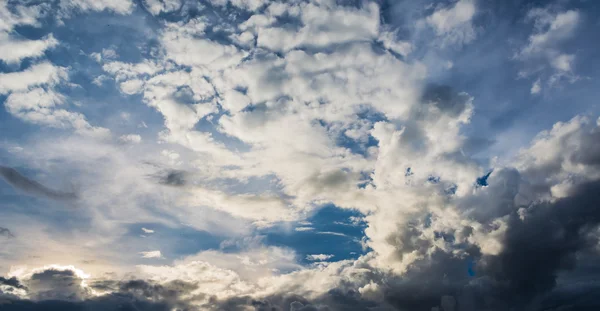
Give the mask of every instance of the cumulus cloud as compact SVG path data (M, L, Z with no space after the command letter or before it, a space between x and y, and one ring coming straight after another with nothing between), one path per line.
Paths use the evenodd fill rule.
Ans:
M17 63L26 58L33 58L41 56L45 51L58 45L58 41L51 35L48 36L40 40L22 40L12 37L7 33L0 32L0 60L10 64Z
M70 259L89 266L95 277L73 267L14 268L0 282L0 303L7 301L14 310L37 308L175 310L535 310L569 301L576 308L584 306L574 296L598 284L584 281L586 272L597 270L599 181L598 121L581 115L541 132L513 158L490 162L487 153L475 157L468 150L471 138L488 116L478 117L481 90L470 91L471 80L460 84L435 74L432 62L453 70L464 70L464 60L448 61L449 56L421 51L420 42L431 41L427 50L453 45L458 51L480 34L474 22L485 2L464 0L432 5L418 12L418 35L435 36L415 40L389 18L389 8L380 2L288 1L216 0L200 4L184 1L60 1L64 22L77 14L105 11L100 15L129 14L140 4L152 15L149 41L134 45L135 53L113 45L91 54L91 75L104 74L102 87L108 89L114 79L114 97L122 101L99 122L108 128L93 127L82 113L66 110L71 98L62 88L80 72L79 63L68 69L46 61L24 62L23 69L0 73L0 90L8 113L32 124L80 133L125 133L113 139L97 140L85 135L38 135L6 156L48 173L58 164L81 181L81 210L58 227L45 213L29 224L7 204L1 213L28 226L19 230L19 239L2 239L1 267L33 261L28 255L63 261L66 249ZM554 7L531 10L526 19L534 24L534 32L515 57L525 62L540 60L554 74L572 73L577 59L557 44L571 38L580 22L579 10L554 11ZM75 194L56 191L29 179L9 167L0 167L3 179L15 188L30 194L57 199L75 198ZM309 244L331 239L363 248L360 258L343 260L341 255ZM0 11L10 18L10 25L37 25L37 11ZM333 205L354 215L346 221L316 213L321 207ZM529 93L540 94L552 77L537 74ZM15 59L42 57L35 52ZM161 233L140 240L140 229L144 234ZM137 12L128 18L139 23Z
M515 58L525 62L526 66L520 73L520 76L527 77L533 75L538 77L532 86L531 93L536 94L542 90L543 86L540 76L540 64L545 67L551 70L551 74L545 74L545 85L551 87L562 80L566 80L572 83L579 79L574 70L576 55L563 52L564 48L564 43L575 35L577 27L581 22L581 16L580 12L576 10L557 11L551 6L542 8L535 8L530 10L527 15L526 20L534 24L534 30L528 39L528 43L517 52Z
M83 135L95 137L106 137L111 133L108 129L90 125L83 114L59 108L65 104L67 98L53 89L59 84L67 80L68 76L67 68L57 66L45 61L34 65L22 71L0 74L0 94L8 94L4 104L9 113L25 121L52 127L73 129Z
M66 10L66 14L72 14L71 11L102 11L106 10L121 14L128 14L132 12L134 8L134 3L129 0L101 0L97 1L91 0L60 0L60 7L64 10Z
M448 7L442 7L437 9L430 15L425 18L425 22L434 29L437 36L442 37L442 44L461 44L468 43L476 38L476 29L472 21L477 12L477 9L474 0L461 0Z
M146 7L153 15L157 15L161 13L166 13L174 11L180 8L182 4L180 0L145 0L144 3Z
M41 62L30 67L23 71L8 73L0 73L0 94L6 94L12 92L16 92L25 91L32 87L43 85L54 85L67 78L67 69L63 67L55 66L48 62Z

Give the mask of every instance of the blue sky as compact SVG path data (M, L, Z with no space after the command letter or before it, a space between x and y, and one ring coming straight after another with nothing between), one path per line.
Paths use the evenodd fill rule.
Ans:
M556 302L551 296L579 302L575 285L586 274L596 276L600 232L594 191L600 178L598 75L600 11L595 1L573 0L533 1L438 0L411 1L261 0L70 0L36 1L7 0L0 5L0 299L13 302L15 311L29 303L42 309L46 300L60 300L70 307L110 305L119 294L135 298L134 308L209 310L250 310L268 306L287 310L415 310L540 310ZM135 295L133 279L168 288L181 281L190 287L174 289L177 297ZM52 274L77 281L76 287L53 281ZM548 261L538 267L527 259ZM595 276L588 286L600 286Z

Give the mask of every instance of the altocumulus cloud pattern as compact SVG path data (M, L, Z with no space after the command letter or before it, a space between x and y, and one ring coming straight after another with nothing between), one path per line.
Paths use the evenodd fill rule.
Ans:
M525 1L520 0L2 0L0 8L0 310L90 311L111 310L190 311L200 310L357 311L501 311L600 310L600 108L598 98L600 71L600 7L596 1L572 0Z

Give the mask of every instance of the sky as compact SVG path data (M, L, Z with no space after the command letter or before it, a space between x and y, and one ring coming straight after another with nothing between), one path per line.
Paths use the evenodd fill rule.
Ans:
M0 8L0 310L118 310L335 311L340 310L407 311L501 311L598 310L600 285L600 91L600 6L594 0L285 0L2 0Z

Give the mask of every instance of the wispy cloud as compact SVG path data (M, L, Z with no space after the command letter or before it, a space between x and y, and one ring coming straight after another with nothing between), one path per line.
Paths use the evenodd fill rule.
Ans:
M140 252L140 253L142 256L142 258L162 258L162 256L161 251L157 250L153 251Z
M0 176L9 184L13 187L26 193L31 195L44 197L56 200L73 200L77 198L77 194L73 192L64 192L51 189L39 183L24 176L12 167L0 166Z

